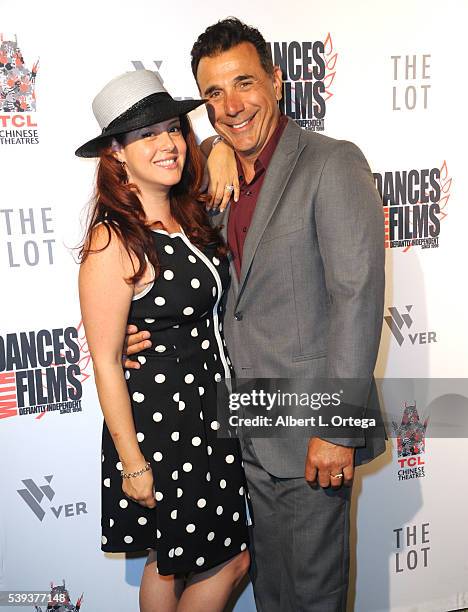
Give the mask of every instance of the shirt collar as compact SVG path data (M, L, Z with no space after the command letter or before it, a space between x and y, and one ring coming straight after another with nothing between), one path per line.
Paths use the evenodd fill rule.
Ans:
M287 124L288 120L286 115L281 114L278 121L276 128L266 145L254 164L255 174L253 181L261 170L266 171L283 132ZM238 173L240 180L244 181L242 165L237 155L236 158Z

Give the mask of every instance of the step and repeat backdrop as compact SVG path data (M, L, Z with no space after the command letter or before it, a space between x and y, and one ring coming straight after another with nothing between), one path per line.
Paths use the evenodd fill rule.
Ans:
M386 454L358 471L354 491L353 526L354 554L349 608L361 612L443 612L468 606L467 442L462 433L465 426L468 328L465 272L468 183L466 168L466 73L468 4L456 1L294 0L288 3L270 0L207 3L87 0L72 5L24 0L19 7L1 0L0 47L0 267L2 284L0 339L0 590L68 591L71 609L85 612L138 610L138 587L145 558L103 554L100 550L100 440L102 417L95 390L92 365L81 320L77 288L78 265L76 247L82 237L84 217L92 192L96 162L73 157L75 148L98 133L90 104L97 91L111 78L125 71L145 68L157 71L174 97L198 97L188 58L192 43L209 24L232 14L261 29L284 76L283 111L304 128L358 143L369 160L382 201L386 224L387 285L382 340L376 371L391 416ZM191 114L199 139L213 134L203 107ZM249 584L235 605L236 612L252 612L255 608ZM447 424L442 438L432 424L437 417Z

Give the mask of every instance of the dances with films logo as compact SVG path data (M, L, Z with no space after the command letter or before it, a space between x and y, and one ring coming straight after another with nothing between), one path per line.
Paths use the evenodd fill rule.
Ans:
M396 438L398 456L397 460L399 468L398 473L398 481L426 477L424 456L425 454L425 438L428 421L428 417L422 422L415 404L407 404L405 401L401 422L392 422L393 431Z
M431 248L438 248L442 221L447 217L452 179L449 175L446 160L438 167L374 173L374 180L381 197L384 209L385 227L385 248L398 248L406 252L412 247L418 246L422 249Z
M35 144L39 142L37 126L35 115L36 109L36 78L38 70L38 60L29 68L26 64L16 38L12 40L4 40L3 35L0 35L0 144L12 145L19 144Z
M82 384L90 376L87 372L91 362L89 352L81 323L78 328L72 327L13 333L0 336L0 419L16 416L35 415L39 419L49 412L58 412L62 414L81 412Z
M328 100L333 96L332 85L336 75L336 66L338 55L334 50L332 39L330 32L324 41L309 41L273 42L269 43L273 64L281 68L283 76L283 95L280 105L281 111L294 120L300 127L313 131L323 131Z

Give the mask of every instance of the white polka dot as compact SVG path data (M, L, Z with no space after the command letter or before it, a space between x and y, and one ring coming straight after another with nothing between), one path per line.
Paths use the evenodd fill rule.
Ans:
M124 509L128 507L128 501L125 499L121 499L119 503L119 506Z
M210 455L212 454L212 448L211 446L207 446L207 454Z
M120 461L116 463L116 468L118 471L122 471L123 467L121 462Z
M147 323L151 323L150 324L155 322L155 319L153 318L146 318L143 320Z
M238 521L238 520L240 516L239 512L235 512L233 515L233 521Z
M165 303L165 298L159 296L155 298L154 301L157 306L163 306Z
M146 362L146 357L144 356L138 356L137 358L140 364L144 365Z
M203 396L205 391L204 387L200 386L198 387L199 395L202 396Z
M191 331L191 335L192 337L196 337L198 336L198 332L197 328L193 328Z
M157 537L158 539L161 538L161 533L159 529L156 530Z
M242 551L244 551L247 547L246 543L242 543L240 549Z
M209 348L210 344L209 340L204 340L201 344L201 348L205 350Z
M159 353L165 352L166 350L166 346L162 345L158 345L155 347L155 351Z
M214 539L215 535L215 533L213 532L209 532L209 534L207 536L208 541L212 541Z
M230 539L229 537L225 539L224 544L227 548L231 543L231 537Z
M244 495L244 488L242 485L239 490L239 495Z
M156 501L162 501L163 497L164 497L162 492L158 491L155 492L155 497Z
M102 544L105 544L103 545L107 544L107 538L104 536L102 536L101 539Z
M182 497L183 493L183 490L181 488L177 488L177 498L178 498Z
M216 297L217 293L216 287L213 287L212 289L212 293L213 297Z
M193 466L192 465L190 462L187 462L183 464L183 469L185 472L189 472L191 471Z
M103 482L104 486L108 488L110 487L110 478L105 478Z
M220 425L218 421L213 421L210 426L211 426L211 429L215 431L219 429L220 427Z
M203 565L205 560L204 559L203 557L199 557L198 559L197 557L196 563L198 566L202 566Z
M134 392L132 396L133 400L138 403L139 403L143 402L145 398L144 394L143 394L139 392Z
M227 484L225 479L221 479L219 484L220 488L224 489L224 487L225 489Z
M222 379L221 374L217 373L216 373L214 378L216 382L222 381L220 380Z
M208 319L207 318L206 323L207 329L210 325L210 319Z
M217 266L220 264L220 260L216 257L213 257L212 259L213 263Z
M217 515L221 515L223 512L223 507L220 505L219 505L216 510Z
M196 289L198 289L200 286L200 282L197 278L193 278L191 281L191 286Z
M174 275L173 271L169 270L165 270L163 274L163 276L165 279L166 280L172 280L174 277Z
M180 400L180 393L178 392L173 395L173 399L176 403L177 402Z
M207 472L206 477L206 479L209 483L211 480L211 476L210 472Z
M205 507L207 502L206 501L204 498L200 498L197 502L197 506L200 508L204 508Z
M194 310L192 307L188 306L183 309L183 314L187 316L193 314Z
M199 416L201 420L205 420L204 419L203 411L200 411Z
M205 370L208 370L208 367L205 361L203 365L203 366Z
M158 451L154 453L153 457L156 462L160 462L162 460L163 456L161 452Z
M191 263L196 263L197 261L197 259L192 255L188 255L188 258Z
M201 443L201 438L197 436L192 438L192 445L195 446L199 446Z
M189 533L193 533L195 530L195 525L193 524L188 524L186 527L186 531Z
M218 358L216 353L213 354L214 361L217 361Z
M191 374L187 374L184 379L187 384L191 384L194 380L194 375L190 373Z
M173 558L174 554L174 548L171 548L168 553L168 556L171 558Z
M222 323L219 323L219 331L222 331L223 326Z
M172 511L170 516L173 520L177 519L177 509L176 509Z
M147 524L147 520L146 517L139 517L138 519L138 523L141 525L145 525Z
M181 556L183 553L183 548L181 547L177 547L174 552L176 556Z
M225 458L226 463L231 464L234 462L234 457L231 453L229 456L228 454Z
M164 374L157 374L155 377L155 382L160 384L164 382L166 377L165 376Z
M179 411L180 411L184 410L185 406L185 402L181 401L179 402L178 403L178 407Z
M155 422L159 422L161 421L163 417L161 413L159 412L155 412L153 415L153 419Z
M164 248L165 252L169 254L173 254L174 252L174 250L172 246L168 245L167 244Z
M174 431L171 435L171 439L176 442L177 441L178 441L180 436L178 431Z
M143 441L145 437L143 433L139 432L137 434L137 438L138 442L142 442Z
M177 480L178 478L178 470L176 470L172 472L172 478L173 480Z
M111 519L109 519L109 526L112 527L113 527L114 523L114 521L111 517Z
M130 371L128 370L126 370L124 375L126 380L129 380L130 378Z

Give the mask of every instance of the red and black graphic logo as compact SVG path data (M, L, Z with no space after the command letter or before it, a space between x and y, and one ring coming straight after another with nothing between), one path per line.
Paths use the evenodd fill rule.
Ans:
M400 468L398 472L398 480L404 480L425 477L425 463L422 456L425 452L425 437L428 421L428 416L422 423L421 421L415 403L409 405L405 403L402 417L400 425L394 422L392 424L397 441L398 461Z
M300 127L314 131L323 131L327 102L333 95L331 88L336 75L336 66L338 55L334 50L331 36L329 32L324 41L288 42L269 42L273 64L281 68L284 82L282 99L279 104L282 112L295 120Z
M45 609L46 610L58 612L79 612L83 599L83 592L77 600L75 605L72 604L69 593L65 585L65 581L63 578L62 585L54 586L53 582L50 583L51 590L48 599L48 603ZM42 612L42 607L35 606L35 612Z
M72 327L5 334L0 337L0 419L14 416L35 415L39 420L47 413L57 411L61 414L81 412L82 383L90 376L87 371L91 361L81 322L78 328Z
M36 78L38 70L38 60L29 69L26 65L21 51L16 40L4 40L0 34L0 144L35 144L39 143L37 125L35 120L36 102Z
M452 180L448 174L447 163L445 160L440 168L414 169L399 171L390 171L382 174L374 173L376 186L382 198L384 208L385 226L385 248L399 248L406 252L413 246L418 246L422 248L438 248L442 220L447 216L447 206L450 196L450 191Z

